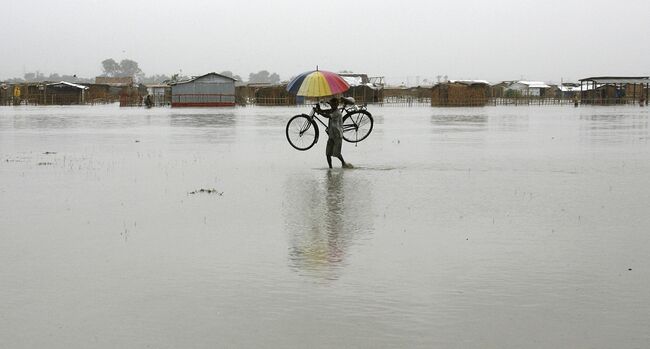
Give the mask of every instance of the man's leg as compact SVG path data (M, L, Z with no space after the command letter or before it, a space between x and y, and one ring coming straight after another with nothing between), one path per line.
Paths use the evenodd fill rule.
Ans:
M332 139L333 138L328 138L327 144L326 147L326 156L329 168L332 168L332 163L331 156L333 155L334 143Z

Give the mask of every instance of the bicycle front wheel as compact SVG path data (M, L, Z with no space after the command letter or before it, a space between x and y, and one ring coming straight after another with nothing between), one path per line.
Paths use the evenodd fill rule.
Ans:
M356 110L345 115L342 121L343 137L346 141L354 143L364 140L372 132L374 121L371 114L365 110Z
M307 115L303 114L293 116L286 125L286 137L291 146L298 150L303 151L310 149L318 140L319 132L317 124Z

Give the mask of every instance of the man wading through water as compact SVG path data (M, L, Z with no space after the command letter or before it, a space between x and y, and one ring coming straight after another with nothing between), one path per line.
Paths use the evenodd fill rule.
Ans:
M333 156L338 158L341 162L343 168L350 168L354 167L350 163L346 163L341 155L342 141L342 137L343 133L342 128L342 115L338 108L339 103L338 99L334 97L329 100L330 110L324 110L320 109L320 105L318 103L317 108L318 112L329 119L328 126L326 130L328 136L328 140L326 148L326 155L329 168L332 169L332 162L331 157Z

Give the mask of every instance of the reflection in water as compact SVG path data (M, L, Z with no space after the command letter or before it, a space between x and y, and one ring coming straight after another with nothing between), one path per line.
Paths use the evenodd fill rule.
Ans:
M178 127L234 127L236 123L236 118L234 112L223 113L225 112L214 113L214 111L210 113L194 113L190 114L174 113L171 116L171 126Z
M472 115L431 115L431 123L433 126L433 131L436 133L459 132L465 132L482 131L486 129L488 120L487 115L476 114Z
M211 108L199 111L193 110L190 111L186 110L172 113L170 116L170 126L183 130L189 128L196 129L195 134L205 137L209 143L231 143L235 141L237 124L237 119L233 111L217 111ZM185 142L186 137L182 136L175 141Z
M55 115L36 115L38 116L20 117L21 118L15 117L13 121L13 128L18 129L62 129L71 128L75 126L72 118Z
M581 123L580 128L586 139L591 142L598 143L639 143L637 142L647 143L649 126L647 116L633 113L631 114L586 115L580 116Z
M346 171L338 170L327 170L322 179L309 174L290 178L286 184L288 202L285 206L285 224L290 237L290 247L289 252L290 266L302 274L325 279L337 279L341 270L346 264L346 257L351 247L360 237L373 230L373 222L371 210L371 195L370 186L359 171Z

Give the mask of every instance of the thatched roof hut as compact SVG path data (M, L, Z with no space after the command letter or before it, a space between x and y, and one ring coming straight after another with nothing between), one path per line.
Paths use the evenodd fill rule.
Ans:
M13 86L10 85L6 83L0 83L0 105L8 105L11 103L11 99L13 90Z
M342 94L347 97L352 97L359 103L382 103L384 95L383 92L384 87L383 84L379 84L372 82L370 78L366 74L342 73L339 75L350 85L350 89Z
M280 105L296 105L296 96L289 93L286 89L286 85L270 85L268 86L262 86L255 89L254 93L256 104L259 105L275 106Z
M478 80L454 80L447 82L438 84L433 87L431 97L431 106L484 106L488 103L488 99L490 94L490 87L488 81Z

